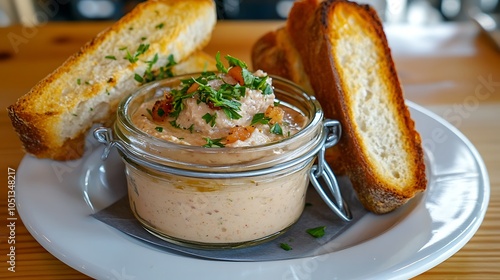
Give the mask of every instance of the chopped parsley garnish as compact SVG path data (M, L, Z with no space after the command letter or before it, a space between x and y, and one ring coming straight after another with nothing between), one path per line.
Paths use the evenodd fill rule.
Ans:
M272 118L266 117L264 113L258 113L254 115L251 122L251 125L258 124L256 123L264 124L268 124L271 119Z
M261 90L263 95L268 95L274 92L271 87L267 82L268 76L260 77L255 76L247 69L247 65L242 61L227 54L225 57L229 64L230 68L233 67L238 66L242 68L242 74L244 82L244 87L248 87L250 89ZM229 69L225 67L221 61L219 51L216 55L216 66L219 71L223 73L228 73Z
M234 67L238 67L228 74L239 82L233 83L229 83L219 74L215 72L209 71L202 72L198 77L192 77L181 81L180 87L173 89L169 92L169 102L171 109L168 113L175 123L180 113L184 108L184 99L195 98L198 103L204 103L213 110L221 110L230 119L241 119L241 104L240 100L245 96L247 89L254 90L260 90L264 95L273 93L273 89L268 82L268 76L257 77L247 69L247 65L240 60L228 55L224 57L228 62L229 66L226 69L221 60L219 51L216 55L216 65L219 72L226 73ZM136 75L135 79L140 82L148 82L166 77L173 76L171 69L176 64L172 55L169 56L167 64L163 67L159 67L159 73L153 73L152 69L154 64L158 62L158 56L156 55L151 61L146 61L147 68L141 80ZM252 125L258 123L267 124L271 119L262 114L256 114L252 121ZM215 126L216 113L207 113L201 117L206 123ZM224 146L219 140L207 139L207 143L204 147ZM282 135L283 133L281 128L278 124L272 126L272 133ZM217 80L218 88L211 87L214 80ZM233 76L239 74L238 71L233 71L241 69L241 77ZM193 127L185 128L192 131Z
M107 59L116 60L116 57L112 55L108 55L104 57Z
M180 128L180 125L175 121L177 120L174 120L169 122L172 127L176 128Z
M212 116L210 113L206 113L206 114L202 116L202 120L203 118L208 125L209 123L211 127L214 127L215 125L216 116L218 116L214 113Z
M216 57L216 66L219 72L226 73L228 72L227 68L225 67L220 58L220 52L217 52Z
M77 80L77 84L80 85L81 85L81 80L79 77Z
M283 132L281 126L277 123L275 123L275 124L271 126L270 131L272 133L278 135L283 135Z
M159 131L157 132L162 132L163 131L163 127L158 126L154 128L156 129L155 130Z
M164 27L164 23L161 23L157 25L154 27L157 29L162 29Z
M311 228L306 230L306 232L315 238L319 238L324 236L325 232L326 226L319 226L321 227Z
M185 85L181 91L187 93L187 89L194 83L197 83L199 86L197 90L191 94L183 94L190 97L197 93L200 101L210 105L212 107L222 109L229 119L240 119L241 115L239 114L241 103L237 100L241 98L241 90L233 90L234 86L226 84L223 85L217 90L208 85L208 81L215 79L220 79L212 72L205 72L199 77L183 81L184 85ZM178 109L175 103L176 100L180 101L185 98L180 99L176 99L174 94L174 110Z
M167 57L167 61L165 65L160 67L155 71L153 71L153 66L158 62L159 58L158 54L155 54L152 60L144 62L148 65L142 77L143 79L139 82L143 83L146 83L151 82L156 80L160 80L169 77L173 77L174 75L171 68L177 64L174 59L172 54Z
M135 80L140 83L143 83L144 81L143 77L136 73L134 75L134 80Z
M147 67L142 77L141 81L138 82L142 83L146 83L155 80L155 77L152 71L152 68L154 64L158 61L158 54L156 53L153 58L152 60L144 62L147 64Z
M283 250L288 251L292 250L292 248L289 244L285 243L280 243L280 246Z
M123 49L122 47L122 49L127 51L126 55L124 58L128 60L129 60L130 63L134 63L138 61L140 55L144 54L149 48L150 45L148 44L140 44L138 48L134 54L132 55L126 47Z
M240 60L229 55L225 56L225 57L231 67L234 66L239 66L244 69L248 68L247 67L246 63Z
M204 140L208 143L202 146L208 148L219 147L225 147L223 143L221 143L222 139L223 138L216 139L204 138Z

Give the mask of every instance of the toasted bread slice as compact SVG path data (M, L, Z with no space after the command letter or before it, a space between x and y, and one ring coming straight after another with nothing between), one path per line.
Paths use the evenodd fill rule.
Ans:
M206 60L207 56L201 53L193 57L194 53L202 49L209 41L216 22L215 4L210 0L152 0L140 4L133 10L85 45L58 68L32 88L29 92L8 108L8 113L26 151L38 157L59 160L75 159L82 156L84 149L84 137L89 128L95 123L109 121L114 115L118 102L145 82L152 79L151 73L165 73L171 70L176 74L201 71L209 64L213 64L213 60ZM165 72L165 65L171 65L171 58L180 65Z
M302 62L299 54L291 42L286 30L283 26L275 31L271 31L262 36L252 47L251 54L252 65L254 69L264 69L267 73L279 76L288 79L301 86L308 94L313 94L313 90L310 84L309 79L304 70Z
M285 27L268 32L258 39L253 45L251 51L251 55L252 65L254 69L261 69L265 71L269 74L276 75L290 80L300 86L309 94L314 95L314 90L313 90L308 77L304 69L301 58L296 48L295 48ZM334 146L326 151L325 157L330 166L337 175L345 175L346 173L338 147Z
M326 117L339 120L342 125L343 134L337 146L345 169L360 200L367 209L375 213L387 213L399 207L427 187L424 160L420 136L415 129L414 123L406 106L401 87L380 19L371 7L341 0L319 3L315 0L296 1L287 20L287 33L299 54L315 95L322 105Z

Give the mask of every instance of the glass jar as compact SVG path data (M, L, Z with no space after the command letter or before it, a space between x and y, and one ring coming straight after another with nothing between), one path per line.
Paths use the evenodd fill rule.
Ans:
M315 98L304 93L299 87L287 80L277 77L272 77L276 97L282 105L295 109L307 118L305 126L297 133L280 141L258 146L211 148L178 144L157 138L143 132L132 123L131 117L141 104L161 96L166 88L174 88L183 80L194 75L183 75L151 83L144 86L119 104L113 132L106 128L98 128L93 134L101 142L107 144L103 157L104 159L113 145L118 148L125 164L131 210L147 231L163 239L181 245L199 248L234 248L254 245L271 239L283 233L298 220L304 208L306 192L310 179L333 210L349 218L345 213L347 208L339 194L335 178L321 156L321 163L312 167L317 154L323 155L325 148L334 145L340 136L340 125L336 121L324 122L322 108ZM334 185L335 201L329 200L317 180L317 176L326 176L327 185Z

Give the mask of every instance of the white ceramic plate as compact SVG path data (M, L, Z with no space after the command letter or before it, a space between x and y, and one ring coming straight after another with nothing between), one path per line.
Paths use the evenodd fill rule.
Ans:
M325 253L318 252L316 257L269 262L229 262L198 259L162 251L134 239L88 216L106 206L124 194L122 167L116 155L103 163L100 159L102 147L91 142L84 158L70 162L58 162L36 159L30 156L24 158L18 170L17 200L19 213L26 226L35 239L52 254L70 266L94 278L103 279L323 279L411 278L439 264L464 246L481 224L489 201L489 181L485 166L473 145L455 128L434 114L409 102L413 118L422 137L427 159L429 182L427 191L393 213L381 216L367 215L342 235L325 246Z

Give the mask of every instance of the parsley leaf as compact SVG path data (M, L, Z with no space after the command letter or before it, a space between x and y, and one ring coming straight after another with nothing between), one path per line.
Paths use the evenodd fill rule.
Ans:
M104 57L107 59L116 60L116 57L112 55L108 55Z
M244 68L242 70L242 74L245 86L246 85L253 85L254 81L257 77L256 77L248 70Z
M216 139L204 138L206 141L208 143L202 146L208 148L217 147L225 147L224 144L221 143L222 138Z
M169 122L170 123L172 127L176 128L180 128L180 125L175 121L177 120L174 120Z
M254 115L251 122L251 125L258 124L256 123L264 124L268 124L271 119L272 118L267 117L266 118L264 113L258 113Z
M216 90L207 84L207 81L203 79L193 79L199 86L197 92L201 101L207 103L207 104L211 103L214 107L218 107L222 109L227 116L231 119L240 119L242 116L236 111L240 110L241 103L236 100L232 98L231 94L228 94L222 90Z
M159 127L155 127L155 130L159 131L157 132L162 132L163 131L163 127L157 126Z
M222 109L226 115L227 116L231 119L240 119L242 116L236 112L236 110L229 108L224 108Z
M247 67L246 63L240 60L229 55L226 55L225 57L231 67L234 66L239 66L243 69L246 69Z
M283 250L288 251L292 250L292 248L289 244L285 243L280 243L280 246Z
M221 61L220 56L220 52L217 52L216 57L215 55L216 62L216 66L219 72L226 73L228 72L228 70L223 64Z
M270 128L270 132L277 135L283 135L283 132L281 126L277 123L276 123Z
M123 49L127 51L126 55L124 58L128 60L129 60L130 63L134 63L138 61L139 58L138 57L143 54L148 50L150 45L148 44L140 44L134 55L131 54L127 48Z
M325 233L326 226L319 226L321 227L311 228L306 230L306 232L315 238L323 237Z
M158 53L156 53L153 58L152 60L146 61L147 67L142 77L143 79L142 83L146 83L174 76L172 69L177 63L175 61L172 54L171 54L167 57L167 61L165 65L160 67L155 71L153 71L153 66L158 62L159 58L159 57Z
M206 113L206 114L202 116L202 119L204 119L208 125L209 123L211 127L214 127L215 126L215 122L217 114L214 113L212 116L210 113Z
M144 81L143 77L136 73L134 75L134 80L135 80L140 83L143 83Z
M226 55L225 58L228 62L229 63L229 67L239 66L243 69L247 69L248 68L245 62L242 61L229 55ZM216 59L216 66L219 72L226 73L228 72L228 70L223 64L221 61L220 54L220 52L217 52L215 59Z

